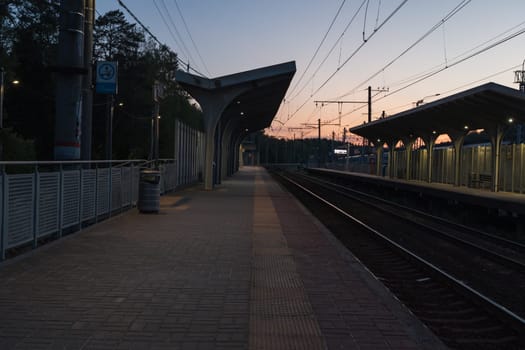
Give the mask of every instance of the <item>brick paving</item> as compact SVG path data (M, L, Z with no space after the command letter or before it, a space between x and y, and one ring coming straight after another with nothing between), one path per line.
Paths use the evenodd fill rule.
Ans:
M285 193L260 168L245 168L212 192L193 189L163 197L159 215L141 215L134 210L22 256L0 264L0 349L325 349L395 349L438 348L439 344L346 252L289 195Z

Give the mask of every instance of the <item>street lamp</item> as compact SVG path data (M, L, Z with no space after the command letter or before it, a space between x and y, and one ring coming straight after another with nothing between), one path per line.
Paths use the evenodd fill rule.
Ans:
M415 103L416 107L417 107L424 103L424 99L431 97L435 97L440 95L440 93L436 93L436 94L426 96L420 99Z

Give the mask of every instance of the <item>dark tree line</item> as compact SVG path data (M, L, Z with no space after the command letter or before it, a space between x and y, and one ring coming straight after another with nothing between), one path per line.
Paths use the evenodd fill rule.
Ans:
M262 131L251 135L245 141L255 143L260 153L260 162L264 164L267 163L294 163L309 164L314 166L319 162L323 164L336 162L342 158L335 155L333 150L336 148L346 149L346 143L340 141L323 138L320 141L316 138L302 138L290 139L278 138L266 135ZM351 155L374 152L370 148L366 148L362 145L350 143L348 147Z
M0 0L0 65L5 71L5 85L2 142L4 146L3 160L26 160L30 159L47 160L52 159L53 151L55 112L55 78L52 68L55 64L58 44L59 0ZM174 76L177 65L177 56L165 46L161 46L147 37L142 29L135 24L128 22L121 11L111 11L96 18L94 34L94 60L118 61L119 69L118 94L115 98L115 109L113 123L113 159L144 158L148 156L150 145L150 127L153 110L152 88L156 80L165 86L165 96L161 102L160 112L161 116L160 157L165 158L173 157L174 138L173 131L175 119L179 119L197 128L202 128L201 112L190 104L186 95L175 83ZM101 159L105 157L107 129L107 97L95 93L93 111L93 159ZM15 79L19 81L18 86L12 83Z

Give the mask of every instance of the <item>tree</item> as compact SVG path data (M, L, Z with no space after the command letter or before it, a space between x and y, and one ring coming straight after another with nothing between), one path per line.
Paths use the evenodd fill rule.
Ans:
M141 45L145 42L143 31L136 28L136 24L130 24L125 18L123 13L119 10L113 10L97 18L95 22L94 31L94 39L95 45L93 55L95 60L100 60L119 61L120 64L124 65L128 62L133 62L139 57Z
M95 54L98 59L118 61L119 71L119 88L113 123L113 159L131 157L146 158L149 152L151 137L151 121L154 105L152 95L153 86L157 81L164 86L164 97L161 102L161 134L159 148L161 157L169 158L173 157L173 135L175 119L191 118L196 121L191 125L200 126L202 118L199 111L190 105L186 94L179 89L174 79L177 66L177 55L164 45L160 45L151 39L146 40L143 32L127 22L121 11L111 11L97 19L94 38L95 42ZM99 105L94 114L94 125L96 149L94 153L101 157L104 153L107 114L105 110L106 97L98 95L95 104Z
M52 154L53 136L54 100L52 93L54 89L54 77L49 67L55 61L58 33L57 29L59 0L16 0L0 4L0 10L2 15L0 23L1 43L0 65L6 68L7 83L5 94L4 117L5 125L12 127L15 132L24 138L34 140L36 155L39 159L50 159ZM21 82L16 88L8 83L15 78Z

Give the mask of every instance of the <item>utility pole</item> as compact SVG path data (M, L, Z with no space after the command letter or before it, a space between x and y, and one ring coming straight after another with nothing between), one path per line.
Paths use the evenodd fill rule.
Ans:
M362 104L369 103L366 101L354 101L334 100L317 100L313 102L317 105L320 104L323 106L326 104L334 104L336 103L338 106L339 127L341 125L342 109L343 104Z
M84 66L86 70L86 75L84 75L82 85L82 111L81 134L81 159L90 161L92 158L92 118L93 96L93 75L92 70L93 64L92 60L93 52L93 31L95 16L95 4L96 0L84 0L85 4L84 13L85 17L84 24Z
M370 123L372 119L372 90L371 86L368 86L368 123Z
M304 128L310 128L317 127L318 131L318 144L317 157L318 167L321 167L321 125L329 126L330 125L336 126L340 126L340 124L321 123L321 119L319 118L317 123L313 124L303 123ZM297 129L299 128L294 128Z
M304 133L304 129L312 129L316 128L311 123L310 125L302 127L292 127L288 128L288 132L289 131L301 130L301 154L300 159L301 163L303 163L307 164L307 158L305 155L305 150ZM294 141L295 139L295 132L294 134Z
M4 85L5 75L4 68L0 66L0 133L3 129L3 114L4 94ZM3 160L3 139L1 139L0 142L0 160Z
M85 73L84 58L84 0L60 1L60 24L57 66L55 70L57 74L56 97L56 108L54 154L55 160L76 160L80 158L80 138L82 99L82 78Z
M5 72L3 67L0 67L0 131L3 127L3 113L4 95L4 88Z
M318 158L318 168L322 167L321 166L321 120L319 117L318 122Z
M112 160L112 141L113 127L114 105L114 95L108 93L106 101L107 118L106 123L107 121L106 132L106 160Z
M151 128L151 159L158 161L159 155L159 136L160 130L159 126L160 122L160 101L164 96L163 86L159 81L155 81L153 88L153 99L154 105L152 117Z

